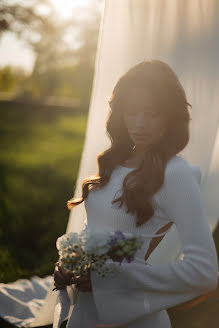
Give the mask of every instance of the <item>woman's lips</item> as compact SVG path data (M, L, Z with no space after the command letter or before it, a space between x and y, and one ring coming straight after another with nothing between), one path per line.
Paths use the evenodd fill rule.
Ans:
M145 137L145 135L139 134L134 134L134 137L141 138Z

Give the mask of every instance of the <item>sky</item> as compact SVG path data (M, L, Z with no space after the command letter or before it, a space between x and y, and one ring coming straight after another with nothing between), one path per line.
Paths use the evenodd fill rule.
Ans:
M9 32L4 33L0 40L0 68L8 64L15 66L20 66L24 68L26 72L31 72L35 60L35 56L31 48L26 45L23 41L18 39L13 33ZM86 8L91 0L51 0L55 6L56 10L62 18L67 18L71 16L75 7L82 7Z

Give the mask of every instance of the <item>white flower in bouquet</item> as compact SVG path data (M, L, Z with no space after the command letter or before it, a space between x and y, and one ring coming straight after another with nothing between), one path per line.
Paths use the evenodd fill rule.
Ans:
M75 244L80 244L80 237L77 233L71 232L67 233L69 234L65 234L58 238L56 242L56 246L58 250L63 251L61 250L65 249L70 246L71 247Z
M85 235L83 232L84 252L88 254L94 254L97 256L105 254L109 251L110 247L110 246L108 243L109 233L105 231L98 232L87 229Z
M81 263L84 253L83 247L80 236L78 233L70 232L66 234L65 234L58 238L56 242L56 246L58 250L59 255L59 259L60 265L66 269L71 271L75 268L75 274L78 275L80 274Z

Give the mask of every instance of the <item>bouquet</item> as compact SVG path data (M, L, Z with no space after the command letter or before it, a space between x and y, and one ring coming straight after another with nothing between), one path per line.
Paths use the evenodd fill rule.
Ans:
M86 275L89 270L96 271L104 277L106 273L110 273L110 270L106 268L104 270L104 265L108 259L114 261L121 263L126 260L129 263L133 261L137 250L142 247L143 241L142 236L128 233L124 233L119 230L112 232L103 231L99 232L90 229L87 227L79 234L74 232L70 232L59 237L56 242L56 246L59 254L59 265L63 267L66 271L70 271L74 277L80 276L81 274Z
M59 265L63 267L66 271L70 271L73 275L74 278L82 275L87 275L91 270L96 271L104 277L107 272L107 276L111 273L115 274L116 272L115 267L110 271L108 267L104 268L106 261L110 260L114 262L119 262L120 266L124 260L129 263L134 260L137 249L141 248L143 241L142 236L129 233L124 233L119 230L112 232L103 231L99 232L90 229L87 227L79 234L74 232L70 232L59 237L56 242L56 246L59 254ZM70 285L70 297L67 289L63 289L59 290L58 301L55 307L54 322L58 323L58 327L60 327L61 323L68 317L71 305L76 303L78 293L78 289Z

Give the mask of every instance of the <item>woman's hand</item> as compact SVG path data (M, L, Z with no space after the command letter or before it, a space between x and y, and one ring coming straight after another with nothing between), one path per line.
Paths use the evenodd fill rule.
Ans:
M56 289L57 290L61 289L65 289L67 284L68 285L75 284L77 289L81 291L91 291L92 289L92 287L90 277L90 268L87 275L83 275L81 272L81 276L76 278L72 276L74 274L68 271L67 271L60 266L58 262L55 263L54 277L55 283L53 284L57 287L52 290Z
M92 290L92 285L90 280L85 282L81 282L77 284L76 283L76 287L79 291L86 292L91 292Z
M92 286L90 276L90 269L89 267L88 274L86 275L81 274L80 279L81 280L76 281L76 287L79 291L86 292L91 292L92 290Z
M70 285L73 284L73 278L72 280L73 275L71 272L67 271L60 266L58 261L57 263L56 261L55 265L54 274L53 273L54 279L54 285L57 287L52 290L57 289L55 290L64 289L66 288L66 285Z
M89 267L88 272L85 276L81 271L81 275L80 277L75 279L75 286L79 291L84 292L91 292L92 290L92 286L90 276L90 269Z

